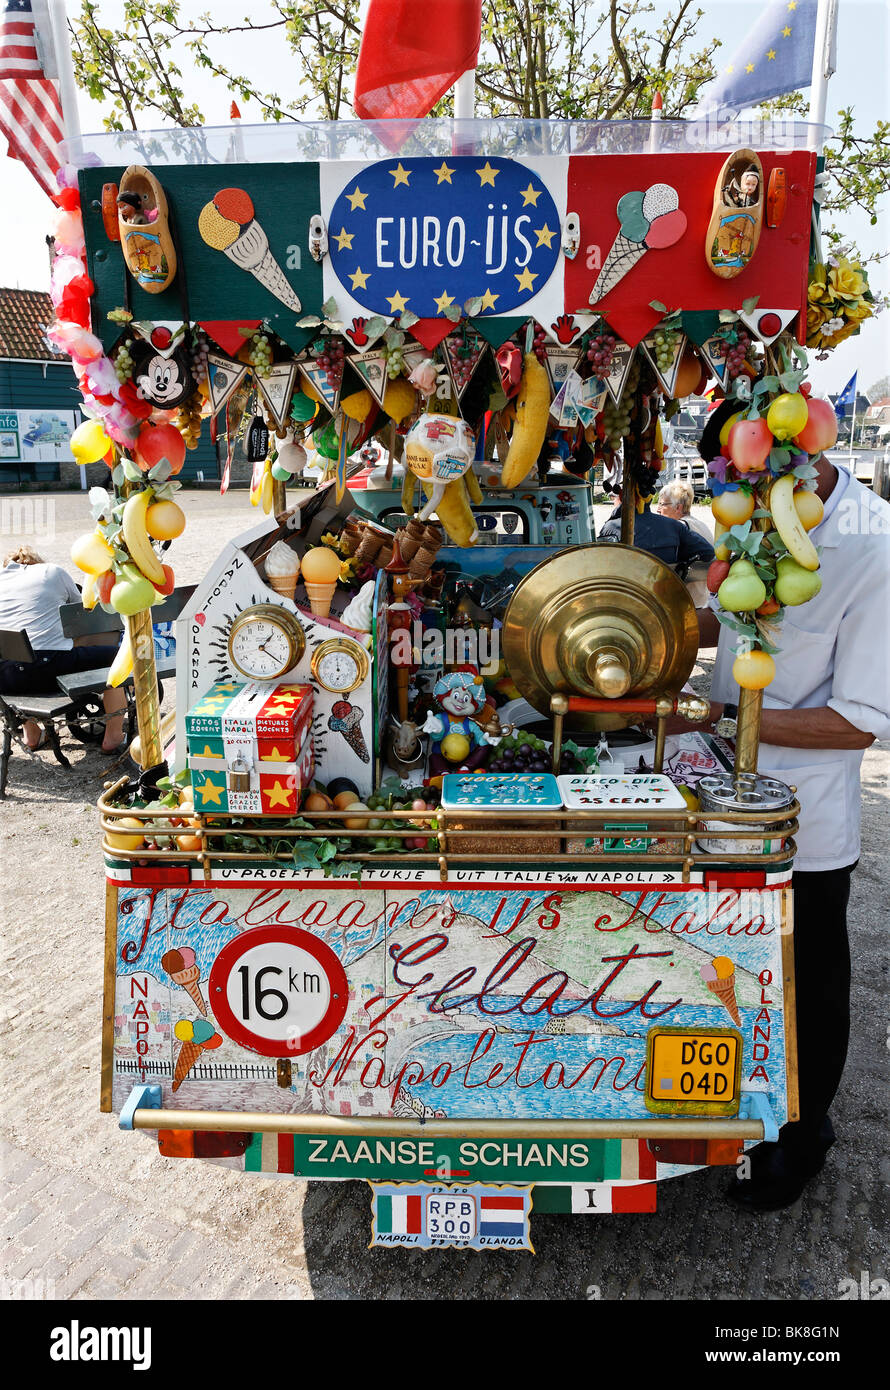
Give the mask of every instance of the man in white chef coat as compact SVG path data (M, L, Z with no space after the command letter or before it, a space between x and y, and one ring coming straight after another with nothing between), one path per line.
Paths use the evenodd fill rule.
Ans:
M822 1165L835 1136L828 1112L841 1080L849 1037L850 961L846 917L851 875L860 855L860 769L864 750L876 739L890 737L890 506L823 455L817 462L818 492L824 506L823 520L809 533L820 553L821 592L807 603L784 610L775 678L764 693L758 770L796 787L801 810L793 877L800 1106L800 1121L783 1127L778 1144L763 1144L751 1151L751 1177L731 1183L727 1196L750 1210L775 1210L792 1204ZM712 721L734 714L739 691L731 673L736 636L708 609L699 611L702 647L719 645L712 680ZM706 461L720 452L717 436L723 420L737 407L727 402L713 412L699 449Z

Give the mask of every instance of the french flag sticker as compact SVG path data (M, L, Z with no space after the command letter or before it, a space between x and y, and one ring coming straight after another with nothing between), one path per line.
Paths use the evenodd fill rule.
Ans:
M479 1231L480 1235L489 1237L520 1236L525 1228L527 1199L524 1195L509 1195L500 1193L482 1196L480 1200L480 1220Z

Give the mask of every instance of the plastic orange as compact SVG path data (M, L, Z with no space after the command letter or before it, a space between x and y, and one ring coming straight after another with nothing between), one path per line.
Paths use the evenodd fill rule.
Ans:
M799 490L794 493L793 498L794 507L805 531L809 531L819 524L823 518L824 508L821 500L815 492L808 490Z
M162 500L150 504L146 512L145 523L148 534L156 540L171 540L181 535L185 528L186 518L182 509L173 500Z
M726 491L713 498L711 505L712 516L726 528L742 524L752 516L755 509L755 502L753 494L738 489L733 491Z

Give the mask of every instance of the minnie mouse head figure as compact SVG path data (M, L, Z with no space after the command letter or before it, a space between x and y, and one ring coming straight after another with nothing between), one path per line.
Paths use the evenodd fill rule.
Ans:
M180 406L194 393L195 385L191 370L189 358L185 345L181 343L171 350L152 341L144 341L134 345L132 352L135 382L145 400L162 409L171 409Z

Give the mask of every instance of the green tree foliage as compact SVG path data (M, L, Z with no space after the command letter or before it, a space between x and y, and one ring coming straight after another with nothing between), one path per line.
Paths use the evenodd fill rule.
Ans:
M351 118L351 96L360 40L359 0L270 0L239 22L224 25L213 11L197 15L180 0L125 0L123 18L116 29L104 23L99 0L82 0L80 15L70 22L76 80L105 110L105 128L115 131L171 122L184 127L204 124L203 112L190 96L185 72L194 65L213 75L237 99L257 106L268 121ZM701 41L698 32L704 13L692 0L675 0L666 18L654 24L655 5L641 0L485 0L477 84L477 114L525 118L594 119L646 118L656 91L663 93L665 118L686 118L695 106L700 88L716 74L713 61L720 40ZM840 112L838 131L825 148L827 174L822 208L830 242L841 239L832 219L858 207L876 224L878 200L887 187L890 124L879 121L872 133L857 132L852 108ZM275 33L292 56L296 85L284 93L268 91L250 69L251 38ZM766 105L763 113L806 111L806 99L798 92ZM236 70L221 59L220 47L230 50L235 35L244 58ZM439 104L434 114L449 115L453 107L450 93Z

